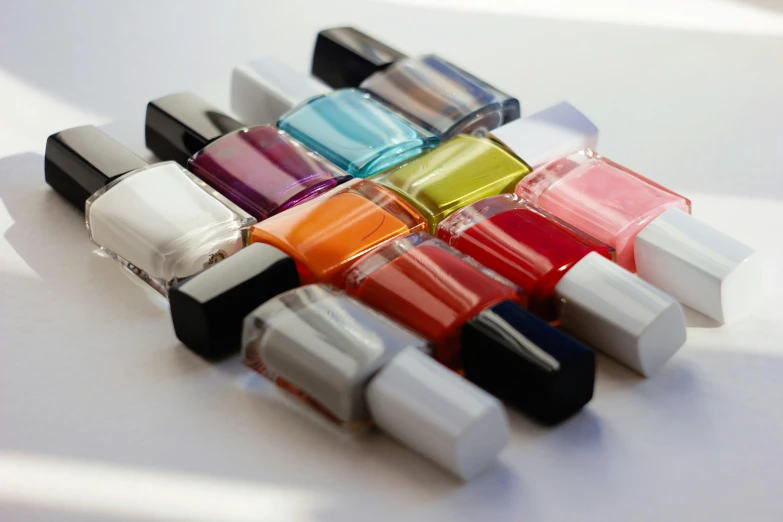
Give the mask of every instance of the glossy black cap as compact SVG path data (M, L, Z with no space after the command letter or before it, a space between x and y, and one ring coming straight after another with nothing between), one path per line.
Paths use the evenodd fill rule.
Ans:
M462 357L465 376L480 387L521 410L542 423L555 424L576 413L592 398L595 378L595 355L589 348L535 316L512 301L505 301L495 306L486 309L465 324L462 331Z
M194 94L186 92L161 97L148 103L145 121L145 137L147 147L162 160L172 160L186 167L189 158L213 141L228 133L244 128L245 126Z
M334 89L346 87L359 87L364 80L374 73L382 70L397 61L406 58L404 54L382 43L352 27L341 27L323 30L319 32L316 40L312 64L312 74Z
M51 135L47 140L45 155L45 181L73 205L83 211L88 198L115 178L137 169L145 167L149 164L95 126L89 125L65 130Z
M257 307L274 297L286 291L301 286L294 260L274 247L259 243L254 243L206 270L177 284L169 290L170 309L176 335L190 350L207 359L214 360L223 358L238 352L241 347L242 326L245 316Z

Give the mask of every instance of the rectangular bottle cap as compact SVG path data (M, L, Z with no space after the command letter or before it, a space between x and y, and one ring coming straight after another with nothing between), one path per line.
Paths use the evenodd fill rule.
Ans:
M580 410L593 396L595 373L595 356L589 348L535 316L512 301L504 301L479 313L462 327L461 340L461 354L465 376L480 387L544 423L552 424L562 421Z
M278 60L270 57L265 57L234 68L231 85L231 96L232 110L247 122L254 124L273 124L290 109L311 98L331 92L330 88L311 76L297 72Z
M188 160L208 144L228 133L244 128L244 125L192 93L184 92L165 96L149 102L147 106L145 122L145 137L147 147L161 159L174 161L186 167Z
M762 259L752 248L710 226L677 208L671 208L654 219L639 232L634 241L634 252L638 274L642 278L670 294L681 302L721 323L728 323L741 318L756 309L760 304L764 291Z
M598 138L598 129L588 118L568 102L562 102L536 113L503 125L491 131L490 136L513 152L531 167L535 168L573 152L584 149L595 149Z
M504 409L498 400L416 349L406 348L387 363L369 383L366 397L371 414L379 428L464 480L469 480L491 465L508 441L508 423Z
M312 74L334 89L348 87L359 87L364 80L373 74L406 57L407 56L352 27L338 27L320 31L316 40L312 62Z
M204 271L179 283L168 291L172 320L177 338L192 351L207 359L218 359L238 352L240 348L243 321L246 315L268 300L286 291L299 286L300 282L294 260L275 248L266 244L254 243Z
M650 376L678 351L687 338L683 313L678 301L595 252L591 252L574 265L562 278L555 288L556 295L560 300L560 326L576 337L645 376Z
M146 167L148 163L93 125L88 125L61 131L48 137L45 154L45 181L79 210L84 211L87 199L94 193L119 176L140 168Z

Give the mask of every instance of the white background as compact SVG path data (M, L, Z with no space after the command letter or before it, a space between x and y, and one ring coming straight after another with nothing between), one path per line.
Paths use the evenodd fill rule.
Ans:
M776 267L783 256L783 2L772 0L541 1L409 0L381 2L76 1L72 2L4 0L0 4L0 508L0 521L186 520L191 521L565 521L783 521L783 305ZM305 71L317 29L349 22L411 54L435 51L521 99L526 114L566 98L589 115L601 130L600 152L692 198L695 214L762 250L767 260L768 294L765 307L743 321L724 328L689 310L689 342L659 374L647 381L601 356L595 399L584 412L555 429L543 429L510 411L512 438L497 467L465 486L379 433L353 439L289 403L235 360L212 366L187 351L174 336L165 307L111 261L95 255L81 217L44 183L42 156L47 135L71 126L95 123L143 154L143 111L149 99L187 88L228 109L228 79L233 64L270 53Z

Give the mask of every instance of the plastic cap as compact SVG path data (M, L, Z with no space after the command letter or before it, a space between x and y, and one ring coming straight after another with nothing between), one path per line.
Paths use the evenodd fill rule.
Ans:
M721 232L677 208L671 208L652 221L635 237L634 252L638 275L671 295L681 302L721 323L728 323L743 317L759 307L764 292L763 287L762 258L752 248Z
M560 302L560 326L578 338L645 376L651 375L677 352L687 339L683 312L678 302L670 296L596 253L591 252L572 267L554 288Z
M179 283L169 290L170 309L176 335L181 342L198 355L210 359L221 358L238 352L241 347L242 323L246 315L263 303L286 291L299 286L300 282L294 260L275 248L265 244L255 243L243 249L199 274Z
M462 327L461 352L465 376L480 387L544 423L553 424L563 420L581 409L593 396L595 373L595 356L589 348L535 316L512 301L505 301L483 311Z
M145 137L147 147L161 159L175 161L185 167L189 159L211 142L231 132L244 128L244 125L192 93L184 92L161 97L148 103L145 122Z
M333 88L354 87L359 87L363 81L376 72L383 70L395 62L405 58L405 55L352 27L339 27L324 30L319 32L316 40L312 63L312 74Z
M579 150L596 148L598 137L598 129L588 118L568 102L562 102L528 116L508 123L491 131L491 136L526 162L530 167L534 168Z
M295 71L280 61L268 57L253 61L235 68L232 75L231 92L232 110L247 122L254 124L273 124L290 109L311 98L331 92L330 88L311 76Z
M464 480L469 480L491 465L508 440L508 422L503 407L498 400L417 350L407 348L390 360L372 380L367 389L367 400L370 411L378 427Z
M47 140L45 155L45 181L74 206L83 211L88 198L115 178L137 169L145 167L149 164L93 125L88 125L70 129L51 135Z

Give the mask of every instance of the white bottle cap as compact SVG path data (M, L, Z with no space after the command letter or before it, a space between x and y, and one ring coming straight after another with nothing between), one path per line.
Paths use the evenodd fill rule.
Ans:
M266 57L235 67L232 74L231 93L232 110L247 124L273 124L290 109L313 97L331 92L330 88L315 78L295 71L282 62Z
M598 129L587 117L567 102L562 102L528 116L513 121L491 131L491 136L524 160L532 169L579 150L596 148L598 137Z
M385 365L369 384L366 397L371 414L379 428L465 480L471 479L492 464L508 439L508 423L504 409L499 401L476 386L417 350L406 348Z
M740 318L759 306L763 293L762 259L752 248L721 232L677 208L671 208L652 221L635 237L634 250L638 275L682 302L721 323L727 323Z
M645 376L651 375L671 357L686 341L686 331L683 313L680 304L673 298L593 251L577 263L566 273L554 288L561 302L560 321L561 327L580 339Z

